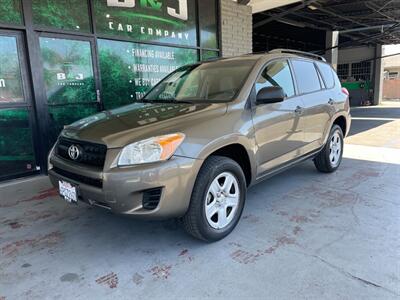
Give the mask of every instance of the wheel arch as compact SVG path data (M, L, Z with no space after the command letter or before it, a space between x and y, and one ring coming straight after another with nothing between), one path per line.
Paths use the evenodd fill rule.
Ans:
M344 136L346 135L347 131L347 125L346 118L342 115L339 116L335 119L334 120L332 126L334 125L338 125L342 130Z
M238 163L242 170L245 176L247 187L251 184L253 176L252 171L251 163L249 155L246 149L242 144L234 143L235 144L230 144L222 147L216 150L209 154L207 158L211 156L221 156L229 158L233 160Z
M351 123L350 115L349 114L345 112L340 112L342 113L338 113L333 116L332 115L331 121L326 128L325 133L323 144L325 144L327 141L331 130L334 125L338 125L342 130L343 131L343 135L345 138L349 131Z

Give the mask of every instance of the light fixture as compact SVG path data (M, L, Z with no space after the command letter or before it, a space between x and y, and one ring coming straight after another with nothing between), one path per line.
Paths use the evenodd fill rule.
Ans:
M307 7L312 10L316 10L319 8L313 5L308 5Z

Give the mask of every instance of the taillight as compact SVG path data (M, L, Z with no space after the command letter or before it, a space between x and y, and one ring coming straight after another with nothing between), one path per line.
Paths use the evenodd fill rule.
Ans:
M349 96L349 91L346 89L348 88L342 87L342 92L348 96Z

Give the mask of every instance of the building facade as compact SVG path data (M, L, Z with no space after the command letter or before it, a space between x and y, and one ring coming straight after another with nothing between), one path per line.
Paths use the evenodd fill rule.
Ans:
M0 180L45 171L47 153L64 126L77 120L105 109L111 109L136 101L161 79L181 65L220 56L220 2L215 0L1 0L0 5Z
M384 71L383 92L383 98L389 100L400 100L400 45L389 45L385 47L384 55L387 56L384 60Z

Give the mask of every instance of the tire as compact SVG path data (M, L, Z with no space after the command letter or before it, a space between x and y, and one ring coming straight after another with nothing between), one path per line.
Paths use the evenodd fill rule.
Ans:
M209 242L214 242L222 239L232 232L239 221L242 213L245 201L247 188L246 181L243 171L238 163L227 157L215 156L210 156L204 163L199 172L194 186L188 211L183 218L183 226L187 233L198 239ZM219 192L225 183L231 186L228 192L226 187L222 193ZM237 203L235 207L233 203Z
M318 171L325 173L331 173L336 171L339 167L341 163L343 154L344 142L343 134L342 130L338 125L334 125L331 130L326 144L320 152L314 159L314 163ZM334 155L332 151L337 154ZM335 144L337 146L332 146Z

